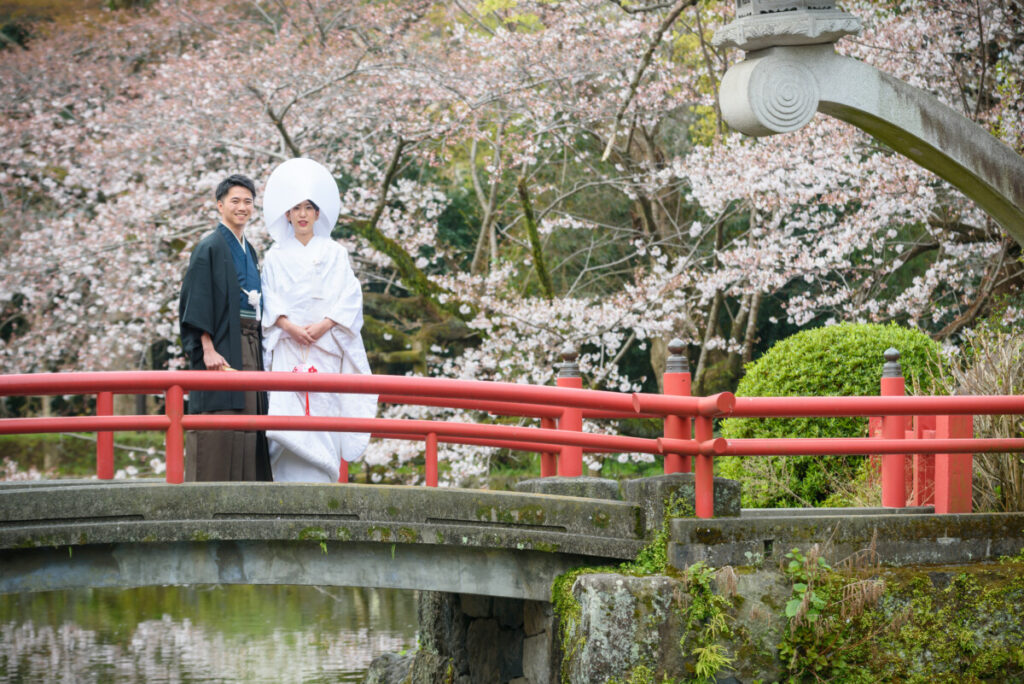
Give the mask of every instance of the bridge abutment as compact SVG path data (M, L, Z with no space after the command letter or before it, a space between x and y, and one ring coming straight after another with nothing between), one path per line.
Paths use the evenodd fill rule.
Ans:
M496 684L543 684L558 681L557 673L560 662L553 608L549 602L444 592L421 592L418 599L419 633L419 650L413 655L390 654L377 658L370 667L364 684L396 684L400 682L451 682L455 684L472 684L476 682L492 682Z

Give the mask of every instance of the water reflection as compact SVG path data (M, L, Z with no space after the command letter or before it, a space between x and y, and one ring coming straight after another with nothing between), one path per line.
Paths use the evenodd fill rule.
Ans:
M0 683L29 682L319 682L360 682L370 661L379 654L416 648L416 610L414 593L407 591L328 587L226 585L194 587L148 587L128 590L95 589L0 596Z

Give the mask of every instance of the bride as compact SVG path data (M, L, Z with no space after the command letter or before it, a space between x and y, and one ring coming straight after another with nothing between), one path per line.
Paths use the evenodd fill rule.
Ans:
M334 179L324 166L307 158L295 158L278 165L267 181L263 205L268 231L276 243L265 254L262 274L264 355L265 368L272 371L334 373L371 373L360 333L363 321L361 286L352 270L346 249L329 237L340 210L340 198ZM341 457L350 462L360 458L368 443L370 433L318 432L267 430L274 481L309 482L337 482ZM373 418L376 414L376 395L292 392L269 392L269 414L359 417Z

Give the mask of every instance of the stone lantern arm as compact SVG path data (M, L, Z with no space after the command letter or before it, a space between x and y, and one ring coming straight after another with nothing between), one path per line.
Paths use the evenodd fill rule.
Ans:
M992 135L933 96L863 62L836 54L831 43L813 45L779 46L748 52L746 59L730 68L722 81L719 96L724 119L732 127L748 135L762 136L793 131L807 124L817 110L847 122L863 130L954 185L983 209L1017 242L1024 246L1024 159Z

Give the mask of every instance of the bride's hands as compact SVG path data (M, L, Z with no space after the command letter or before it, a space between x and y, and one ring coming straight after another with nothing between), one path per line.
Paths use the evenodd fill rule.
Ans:
M334 322L327 318L320 320L322 321L305 326L304 330L309 334L313 341L317 340L333 327Z
M286 332L293 340L301 345L311 345L315 342L317 338L311 335L309 331L310 326L303 327L293 323L284 316L280 316L276 321L276 325Z

